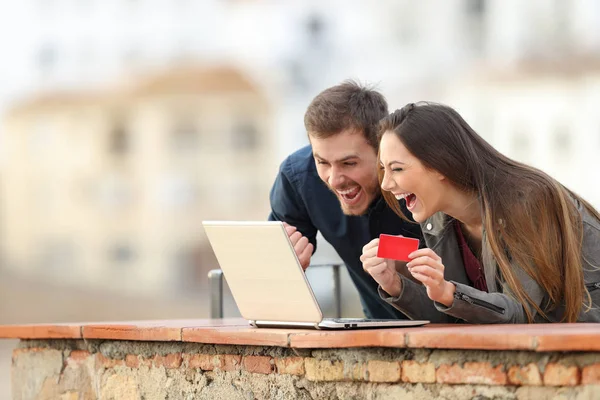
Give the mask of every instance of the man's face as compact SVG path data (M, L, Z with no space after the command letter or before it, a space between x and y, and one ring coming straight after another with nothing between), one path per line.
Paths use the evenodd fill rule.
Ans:
M313 154L319 176L331 191L335 193L339 200L343 211L347 215L361 215L366 212L370 204L380 193L377 175L377 157L375 149L370 146L362 133L351 130L346 130L324 139L315 138L309 134L309 138L312 146Z

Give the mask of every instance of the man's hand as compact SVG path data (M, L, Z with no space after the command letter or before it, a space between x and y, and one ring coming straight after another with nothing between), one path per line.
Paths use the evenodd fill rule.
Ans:
M284 226L296 253L297 256L304 271L307 269L310 263L310 259L312 255L314 248L313 244L309 242L308 238L302 235L302 233L298 231L296 227L290 225L284 222L283 221Z
M395 261L390 259L385 259L377 257L377 253L379 242L379 238L374 239L363 247L363 252L360 259L363 264L363 269L372 276L375 281L380 285L383 290L393 297L396 297L400 295L402 288L402 282L396 271L395 265Z

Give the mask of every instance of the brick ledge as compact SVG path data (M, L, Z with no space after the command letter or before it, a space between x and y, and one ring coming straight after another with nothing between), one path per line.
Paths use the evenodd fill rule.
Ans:
M79 323L12 325L0 326L0 338L21 339L91 339L149 341L170 341L215 344L273 346L295 348L345 348L368 347L491 350L525 350L541 352L558 351L600 351L600 324L544 324L522 325L441 325L433 324L422 327L344 331L321 331L297 329L250 328L244 319L206 319Z

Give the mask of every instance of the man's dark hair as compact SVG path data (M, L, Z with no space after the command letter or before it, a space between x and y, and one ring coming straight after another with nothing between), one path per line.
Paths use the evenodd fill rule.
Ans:
M326 138L348 129L352 129L363 133L368 143L377 150L378 144L377 134L379 121L388 115L388 107L387 102L383 95L369 87L363 86L353 80L349 80L325 90L315 97L308 107L304 117L304 123L309 136L317 138Z

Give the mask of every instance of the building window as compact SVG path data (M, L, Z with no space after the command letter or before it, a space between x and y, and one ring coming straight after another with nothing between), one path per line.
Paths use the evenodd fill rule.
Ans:
M469 15L474 16L480 18L485 13L486 7L486 1L484 0L467 0L466 4L466 8Z
M123 156L127 154L130 150L131 145L130 141L131 141L130 135L124 122L122 121L117 121L113 126L110 135L109 149L110 153L116 156Z
M572 50L572 33L571 22L573 6L564 1L558 0L554 0L552 4L551 22L552 21L550 34L542 38L546 44L550 42L554 49L561 50Z
M197 125L192 118L185 117L181 117L175 120L172 132L170 136L170 145L173 150L178 153L187 152L195 152L199 146L199 133Z
M75 267L76 247L74 243L67 239L56 239L45 243L40 246L39 261L39 266L49 273L53 272L66 271L73 269Z
M116 175L106 175L98 182L97 193L97 201L102 210L110 212L120 211L133 202L134 198L134 192L131 184L127 181Z
M165 209L173 210L186 208L195 204L200 196L200 191L197 183L189 177L178 174L168 174L161 179L159 185L157 185L157 199L160 205Z
M314 47L318 47L322 45L324 39L325 27L326 29L325 23L323 19L320 15L314 14L310 15L306 21L306 32L309 44Z
M559 161L567 161L570 159L571 147L571 137L569 131L566 127L561 125L555 128L552 137L552 143L554 158Z
M130 264L134 261L136 257L136 253L134 248L129 243L115 243L108 251L109 260L113 265L117 265L121 266L123 265Z
M258 132L256 125L253 121L247 120L243 120L234 125L232 136L232 145L234 149L239 150L253 150L257 148L259 143Z
M517 130L512 136L511 151L512 156L518 161L526 163L530 160L532 148L530 138L526 133L521 130Z
M37 64L39 69L42 74L52 73L54 70L58 61L58 53L55 46L50 44L46 44L39 49L37 56Z
M93 44L88 40L82 42L79 52L79 61L81 68L84 72L90 72L90 69L94 67L94 53Z
M142 63L143 59L141 49L138 47L131 47L124 51L122 57L125 68L136 68L143 64Z
M465 24L468 45L475 55L480 55L484 52L485 34L485 30L486 0L467 0L466 3L466 26Z

